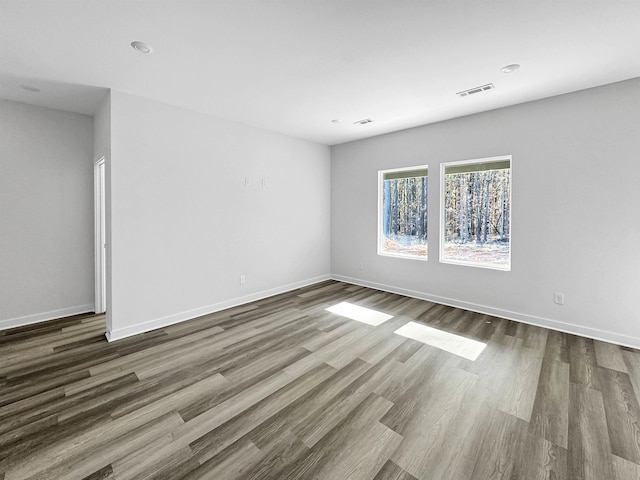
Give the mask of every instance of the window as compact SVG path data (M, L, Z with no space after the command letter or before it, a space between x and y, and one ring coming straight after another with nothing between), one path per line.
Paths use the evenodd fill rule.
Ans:
M443 224L441 228L440 257L441 262L505 270L510 270L511 206L511 156L502 156L470 161L446 163L441 165L441 206L442 210L441 219Z
M427 260L427 239L428 173L427 166L417 166L400 169L379 171L379 211L378 234L378 254Z

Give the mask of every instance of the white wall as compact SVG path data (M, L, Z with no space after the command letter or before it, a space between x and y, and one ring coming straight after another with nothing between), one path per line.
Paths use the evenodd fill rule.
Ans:
M640 187L640 78L624 82L332 147L332 273L336 278L408 294L466 308L630 345L640 349L640 251L637 247L640 230L639 195ZM439 171L441 162L488 157L505 154L513 155L512 271L506 272L439 263ZM423 262L376 255L377 201L377 170L424 164L429 164L429 261ZM566 305L560 306L553 303L553 292L564 292Z
M94 159L96 160L103 156L108 156L111 143L110 92L107 92L104 98L100 103L94 115L93 145Z
M93 274L93 216L92 117L8 101L0 100L0 329L94 310Z
M123 337L326 278L330 270L330 149L326 147L230 122L112 90L111 95L111 306L107 313L112 329L108 334L110 339ZM239 285L240 274L246 275L246 285ZM245 187L245 177L249 178L251 184Z
M94 162L103 157L105 158L105 193L106 233L105 242L110 243L110 169L111 124L111 110L110 91L108 91L94 114L94 128L93 135L94 157ZM110 266L111 264L110 251L108 248L106 251L106 311L111 309L110 301L111 297L111 283ZM100 247L96 244L98 235L97 231L95 231L94 238L94 252ZM111 331L110 317L108 316L106 324L107 331ZM99 267L94 264L96 271ZM99 295L97 289L95 295ZM100 288L97 284L95 288Z

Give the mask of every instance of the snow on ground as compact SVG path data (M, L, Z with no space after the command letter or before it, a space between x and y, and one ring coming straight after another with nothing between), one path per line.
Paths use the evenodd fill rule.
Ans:
M475 263L487 265L509 265L509 242L492 241L484 244L478 244L474 242L464 243L446 242L444 246L444 259L450 261L470 263ZM426 244L405 242L401 243L384 237L384 251L388 253L396 253L406 255L427 256L428 248Z

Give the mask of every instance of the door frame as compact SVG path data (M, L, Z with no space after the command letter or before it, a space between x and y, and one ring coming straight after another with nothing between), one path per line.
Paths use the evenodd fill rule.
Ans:
M95 260L95 313L106 313L106 197L105 193L106 187L106 154L95 160L94 167L94 216L95 232L94 236Z

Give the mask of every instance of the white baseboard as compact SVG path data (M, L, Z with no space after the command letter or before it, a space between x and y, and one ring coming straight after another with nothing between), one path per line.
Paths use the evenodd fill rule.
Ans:
M2 330L29 325L41 322L85 313L94 312L95 304L86 304L57 310L39 313L2 320L0 320L0 330Z
M331 274L331 278L335 280L356 285L367 287L454 307L524 323L607 342L638 349L640 349L640 338L620 334L584 326L562 322L542 317L510 311L450 298L425 293L397 287L339 275Z
M525 323L633 348L640 349L640 338L620 334L613 332L562 322L555 320L491 307L388 285L340 275L331 275L327 274L222 302L175 314L124 328L106 332L107 341L113 341L149 331L229 308L234 307L331 279L343 282L372 288L445 305ZM86 304L57 310L0 320L0 330L3 330L94 311L94 304Z
M226 309L238 306L268 297L286 292L331 279L330 274L324 275L267 290L206 306L178 313L119 329L114 329L106 332L106 338L110 342L171 325Z

